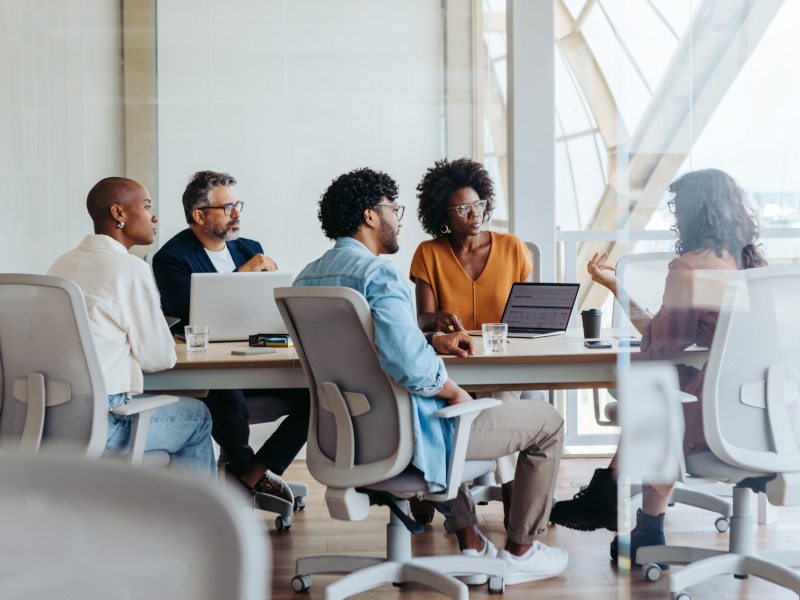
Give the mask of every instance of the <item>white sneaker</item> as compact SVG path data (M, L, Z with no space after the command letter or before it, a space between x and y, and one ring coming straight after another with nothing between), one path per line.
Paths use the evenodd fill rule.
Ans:
M498 553L497 549L488 538L484 538L485 542L484 548L480 551L473 549L466 549L461 551L461 555L466 556L484 558L496 558ZM473 574L469 575L457 576L458 579L467 585L482 585L488 582L489 576L485 574Z
M558 547L549 547L535 540L531 549L522 556L515 556L504 549L498 552L497 557L506 560L506 568L505 585L511 585L544 579L557 576L564 572L568 563L568 554L565 549Z

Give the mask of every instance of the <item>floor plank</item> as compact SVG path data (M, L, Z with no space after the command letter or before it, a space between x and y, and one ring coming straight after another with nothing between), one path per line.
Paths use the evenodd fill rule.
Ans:
M273 559L272 599L317 600L322 598L325 585L335 580L337 576L315 576L310 594L293 594L289 584L297 557L316 554L339 553L379 556L384 552L387 509L373 506L367 519L360 522L337 521L329 517L323 503L324 488L312 480L303 461L297 461L286 474L287 479L309 483L310 489L305 510L295 514L294 524L289 532L275 532L274 515L259 512L269 530ZM614 534L608 531L578 532L559 527L551 527L544 542L565 547L570 552L570 566L563 576L545 581L506 587L505 600L526 600L534 597L538 600L608 600L627 597L641 599L669 598L665 577L657 583L643 582L638 571L628 580L619 574L608 558L608 546ZM725 548L728 535L716 532L712 514L694 508L675 506L667 515L667 538L672 543ZM797 599L796 595L776 586L752 577L745 581L735 580L731 577L720 577L691 589L693 600L751 599L770 600ZM778 523L757 526L757 540L761 548L800 548L800 512L796 509L778 508ZM457 552L456 539L443 530L442 516L438 515L422 535L413 537L414 555L438 555ZM562 463L557 492L558 497L567 498L574 494L578 483L588 481L594 469L608 459L565 459ZM401 590L388 585L360 595L359 598L381 600L432 600L442 596L422 586L411 585ZM484 532L498 545L504 543L500 502L478 507ZM471 588L471 597L489 597L486 587ZM619 594L618 588L630 588L630 593Z

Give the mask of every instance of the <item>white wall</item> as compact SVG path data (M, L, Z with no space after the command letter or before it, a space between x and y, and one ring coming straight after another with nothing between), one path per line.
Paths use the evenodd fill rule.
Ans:
M238 195L246 203L242 219L242 235L259 240L281 267L297 271L331 246L322 234L316 217L316 203L332 178L361 165L384 170L399 182L401 203L407 206L397 264L406 273L416 244L427 237L417 223L415 188L425 169L442 155L442 8L438 0L230 0L172 0L158 3L159 210L161 243L185 227L180 197L190 174L200 169L227 170L239 180Z
M77 244L92 227L85 208L85 197L91 186L103 176L122 174L124 150L122 110L121 17L119 0L0 0L0 108L0 271L44 273L56 257Z

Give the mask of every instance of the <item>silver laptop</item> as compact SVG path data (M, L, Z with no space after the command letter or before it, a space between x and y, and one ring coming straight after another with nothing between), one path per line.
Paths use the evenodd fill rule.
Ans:
M286 271L250 273L192 273L191 278L190 307L190 324L209 325L209 341L229 341L248 340L249 335L260 333L286 334L287 330L280 316L273 294L274 288L290 286L294 279L294 273Z
M558 335L565 332L576 300L579 284L545 283L515 283L512 287L500 322L508 324L508 336L530 338Z

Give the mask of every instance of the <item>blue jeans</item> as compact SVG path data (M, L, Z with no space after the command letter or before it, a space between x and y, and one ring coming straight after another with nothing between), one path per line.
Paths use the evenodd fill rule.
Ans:
M211 438L211 416L206 406L200 401L192 398L180 397L177 402L161 408L152 414L146 440L145 450L162 450L170 453L170 465L183 470L190 471L205 477L212 477L215 472L215 461ZM105 455L121 454L127 452L130 445L132 418L109 413L109 422ZM109 410L128 403L132 401L125 393L108 396Z

